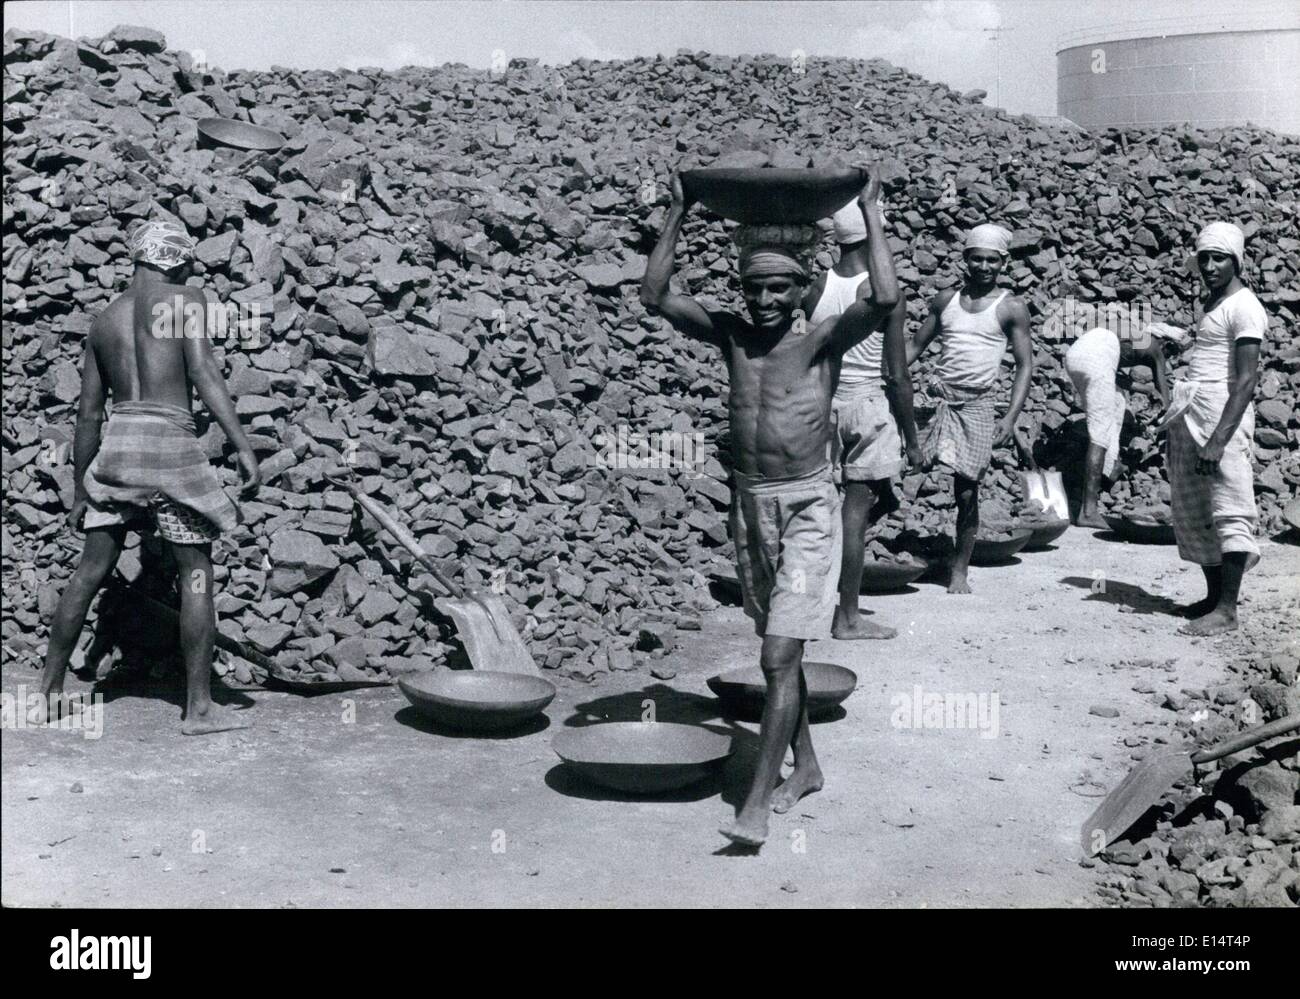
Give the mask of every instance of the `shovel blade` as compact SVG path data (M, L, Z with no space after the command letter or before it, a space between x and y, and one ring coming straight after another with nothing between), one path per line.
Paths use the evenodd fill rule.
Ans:
M1037 503L1045 512L1050 512L1059 520L1069 519L1069 507L1061 473L1054 470L1048 471L1021 471L1020 476L1026 503Z
M1080 843L1085 855L1090 857L1106 849L1126 832L1149 808L1157 803L1176 781L1193 770L1193 764L1189 753L1184 751L1168 751L1154 754L1134 767L1119 785L1111 791L1084 823L1080 832Z
M479 593L481 603L469 598L439 598L434 601L435 607L454 621L473 668L540 676L541 672L535 663L510 619L506 606L499 596L489 593Z

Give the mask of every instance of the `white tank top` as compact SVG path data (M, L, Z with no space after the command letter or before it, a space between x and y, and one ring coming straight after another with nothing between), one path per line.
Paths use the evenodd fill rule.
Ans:
M997 307L1009 292L1005 291L979 313L971 313L962 308L960 292L954 294L940 316L940 337L941 353L938 372L940 378L950 385L974 388L988 388L996 382L1002 358L1007 346L1007 338L997 317Z
M875 330L843 355L839 387L882 381L883 331ZM827 274L823 292L808 323L814 328L824 320L841 314L860 297L860 286L870 278L866 272L852 277L842 277L831 269Z

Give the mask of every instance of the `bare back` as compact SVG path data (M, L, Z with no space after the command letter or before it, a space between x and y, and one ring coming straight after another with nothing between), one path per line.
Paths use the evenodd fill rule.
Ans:
M202 294L191 287L166 283L132 287L112 301L91 327L89 338L96 362L114 402L143 401L166 403L188 410L191 406L192 390L184 353L184 311L186 305L202 307Z

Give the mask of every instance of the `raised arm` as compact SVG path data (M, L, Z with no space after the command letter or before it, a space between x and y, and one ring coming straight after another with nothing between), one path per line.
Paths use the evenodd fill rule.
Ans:
M900 293L891 252L884 232L878 201L881 184L878 171L873 167L868 173L868 181L858 196L858 204L865 220L868 236L868 250L867 267L872 290L872 297L882 317L890 313L900 298Z
M640 291L640 301L652 315L663 316L678 330L688 336L709 343L720 344L721 338L708 312L693 298L673 293L670 287L673 270L675 247L685 215L690 203L685 195L680 175L675 173L672 179L672 202L660 237L648 260Z
M870 296L859 299L839 316L826 320L816 333L820 337L828 335L832 348L842 353L854 346L887 321L901 297L892 257L884 231L877 201L881 189L877 170L869 169L867 182L859 194L858 203L867 230L868 246L867 268Z
M899 299L890 315L884 332L883 375L887 393L895 419L902 432L909 461L915 467L919 467L921 460L913 407L913 390L907 358L907 345L905 332L906 306L905 296L900 293Z
M1246 410L1254 396L1258 379L1259 358L1262 340L1247 337L1233 342L1235 374L1229 386L1229 394L1217 426L1198 455L1197 471L1201 474L1214 474L1228 443L1235 433Z
M185 335L183 349L188 378L211 413L236 449L241 481L241 493L246 497L251 496L260 484L259 465L240 423L223 377L220 371L208 333L206 321L206 301L201 291L190 288L185 293ZM196 316L198 321L192 327L190 318ZM191 336L191 330L196 327L199 335Z
M927 315L921 327L907 346L906 360L909 368L925 350L938 333L940 317L956 292L950 290L941 292L932 299Z
M107 396L102 375L92 344L92 337L88 335L85 346L79 402L74 434L73 452L74 468L74 494L72 507L68 516L69 522L76 528L89 499L83 484L84 476L100 447L105 404Z
M1016 369L1010 404L995 433L994 446L1000 445L1012 437L1016 420L1027 398L1033 371L1033 360L1029 313L1023 302L1013 296L1009 296L998 307L999 317L1011 343Z

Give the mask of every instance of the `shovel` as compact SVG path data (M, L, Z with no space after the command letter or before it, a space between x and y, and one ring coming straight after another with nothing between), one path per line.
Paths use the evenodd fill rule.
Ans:
M1285 717L1247 731L1199 752L1190 753L1186 750L1167 750L1153 755L1136 766L1102 802L1082 826L1080 842L1086 856L1091 856L1105 849L1131 827L1177 781L1191 772L1195 766L1227 756L1283 734L1300 729L1300 715Z
M1053 513L1058 520L1069 520L1069 507L1061 473L1053 469L1045 471L1039 469L1033 457L1032 449L1023 429L1018 426L1012 433L1022 460L1029 470L1023 470L1019 473L1026 504L1037 503L1045 513Z
M442 572L433 558L423 551L417 539L382 504L361 492L354 483L329 478L331 482L349 491L359 505L398 542L407 549L451 596L435 599L435 606L455 622L471 663L475 668L540 676L540 672L510 619L505 604L498 595L466 591Z

